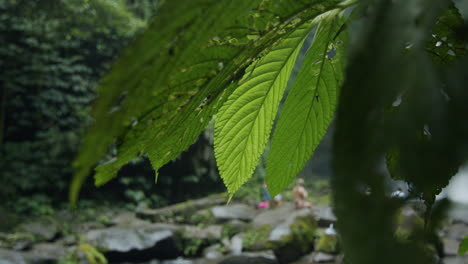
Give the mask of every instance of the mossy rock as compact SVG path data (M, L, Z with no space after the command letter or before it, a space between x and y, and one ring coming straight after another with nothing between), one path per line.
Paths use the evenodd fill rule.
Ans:
M247 224L241 221L237 220L233 220L229 222L228 222L223 225L222 232L222 237L225 238L231 238L235 235L242 232L246 231L246 228Z
M243 243L242 245L244 250L249 251L258 251L268 249L270 249L274 246L268 240L272 227L268 225L263 225L265 226L262 226L246 232L243 238Z
M194 225L201 226L205 226L210 225L215 223L215 220L211 211L212 210L206 209L205 209L197 212L189 217L189 223Z
M57 238L63 234L64 224L59 222L58 220L52 217L42 217L20 224L14 230L20 233L28 233L32 234L37 242L42 241L51 241Z
M414 231L420 231L424 230L424 219L415 211L411 209L407 208L403 208L396 214L395 219L396 228L395 229L395 236L401 241L408 240L412 236Z
M33 244L38 241L37 237L30 233L20 232L15 232L17 233L4 234L0 234L0 247L11 248L15 250L23 250L27 249Z
M317 244L316 249L318 251L331 254L337 254L339 251L339 244L338 237L335 235L329 235L325 234L320 237L320 238Z
M316 236L317 226L316 218L312 215L306 215L304 216L297 216L290 226L290 234L282 236L280 241L273 242L273 250L275 255L280 263L289 263L294 261L298 259L302 256L313 251L314 247L314 241Z

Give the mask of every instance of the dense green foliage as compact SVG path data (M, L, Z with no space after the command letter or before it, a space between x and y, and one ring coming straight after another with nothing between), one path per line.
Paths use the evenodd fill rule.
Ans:
M431 0L295 1L280 0L258 1L181 0L165 2L146 31L125 51L102 83L93 113L96 122L87 135L75 164L76 172L70 195L75 203L82 183L97 164L96 185L104 184L116 176L120 168L136 157L148 157L156 171L191 145L214 116L215 123L215 151L220 173L231 195L251 176L266 145L298 53L309 31L314 31L314 38L297 77L293 82L274 131L267 163L267 182L273 196L289 184L313 153L324 134L338 105L334 146L333 200L347 263L435 263L433 256L427 250L427 243L437 244L437 232L446 203L434 204L435 197L468 157L468 123L464 114L468 111L466 82L468 27L452 1ZM387 197L385 158L391 177L407 181L411 185L410 198L422 198L426 205L425 227L414 227L406 239L397 239L395 216L405 202ZM110 149L116 149L116 154L106 156Z
M1 14L0 59L2 70L0 75L1 95L1 122L0 199L6 202L2 205L23 213L32 214L50 213L58 203L63 203L72 175L71 163L75 156L84 131L91 122L90 105L96 94L95 87L103 74L109 70L109 64L120 51L146 24L146 20L150 18L159 2L155 0L135 1L126 0L60 1L49 1L0 1ZM98 192L86 185L87 197L99 197L135 205L141 203L153 206L160 206L222 190L222 184L217 174L212 147L213 143L209 138L213 131L209 129L187 153L164 168L161 172L165 177L156 185L152 184L153 180L147 175L152 173L151 166L146 158L135 159L121 172L119 181ZM109 156L115 151L115 147L110 146Z
M94 116L98 121L88 134L76 163L77 172L71 193L72 202L76 199L80 186L95 165L105 154L111 145L117 143L119 147L116 157L106 160L97 168L96 183L100 185L115 177L118 170L136 156L147 155L156 171L163 165L176 157L193 142L238 85L239 80L255 79L257 66L267 53L271 56L283 56L270 49L279 45L289 45L280 43L297 29L322 14L339 6L339 1L325 1L318 4L314 1L283 1L280 5L274 1L187 1L182 4L177 1L164 3L145 34L141 35L116 63L111 73L104 79L100 88L101 95L95 105ZM252 173L261 152L262 144L245 156L248 165L245 170ZM235 175L221 175L228 185L231 194L246 180L231 180ZM270 72L277 67L282 70L281 64L270 64L265 70ZM267 131L273 115L269 114L270 121L261 124ZM220 20L218 14L224 10L231 10ZM264 111L269 112L276 99ZM266 138L269 134L264 131L262 137ZM270 90L266 86L262 92ZM250 178L249 173L242 177ZM256 78L261 82L265 78ZM257 98L263 100L263 96Z
M432 209L435 197L467 158L467 141L468 123L465 115L467 106L464 102L468 97L466 86L467 52L467 26L450 1L367 1L370 5L362 6L362 17L354 22L357 29L351 43L347 69L338 107L334 143L334 174L332 185L334 196L335 213L340 220L338 226L342 236L344 254L354 263L435 263L433 256L426 250L425 243L437 243L436 234L445 203ZM404 202L387 198L388 188L385 183L385 171L382 167L385 156L389 157L389 168L393 175L410 183L410 197L424 199L427 205L424 230L413 228L409 239L402 241L395 239L395 215ZM461 41L465 43L461 48L456 48Z
M31 1L0 1L0 63L2 71L0 75L1 101L0 138L1 142L0 177L0 200L12 202L20 195L26 196L10 205L22 210L28 210L37 203L47 203L66 194L72 171L70 165L76 153L84 128L90 123L89 106L95 95L94 88L108 64L136 31L143 26L144 22L126 9L122 1ZM25 195L34 195L31 199Z

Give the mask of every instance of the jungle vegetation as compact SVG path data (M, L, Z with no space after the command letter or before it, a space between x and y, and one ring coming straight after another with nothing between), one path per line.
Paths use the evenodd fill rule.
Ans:
M70 189L70 202L75 204L85 180L94 173L95 184L100 186L115 178L123 166L142 158L149 159L158 179L158 170L190 147L213 120L214 124L214 151L219 172L231 196L251 177L268 142L270 146L266 160L266 180L271 194L275 195L289 185L311 156L333 119L336 127L333 139L333 202L347 263L434 263L428 244L438 244L435 233L442 220L447 204L435 201L435 197L465 162L468 154L467 90L468 46L468 27L464 1L436 0L236 0L172 0L158 2L150 22L125 49L101 81L92 108L92 120L84 121L77 111L67 109L60 102L49 117L46 110L40 112L40 123L54 122L59 130L92 123L81 144L74 165L74 176ZM422 199L426 206L424 227L415 226L407 239L395 237L395 216L405 202L388 198L385 177L387 173L410 184L410 198ZM38 29L36 38L46 38L45 44L26 37L13 49L47 49L56 44L60 52L77 52L76 61L100 58L93 53L84 57L81 49L70 49L68 45L84 45L88 32L99 29L77 30L77 36L62 35L59 25L28 20L17 29L21 32L34 28L59 27L51 37ZM35 81L59 91L61 82L82 82L81 78L64 78L75 72L90 71L90 80L97 81L98 77L88 68L60 61L60 67L46 63L27 69L37 73ZM34 105L34 92L24 88L28 81L3 75L2 86L9 87L8 95L14 91L31 95L30 101L17 104ZM139 8L116 12L116 16L133 17L121 26L132 26L135 33L149 15ZM2 134L2 152L11 155L7 144L23 133L8 131ZM73 122L65 124L52 119L67 111L72 112ZM48 148L47 141L60 138L37 134L34 139L44 138L42 145L29 148ZM2 107L14 107L15 100L7 100L4 90ZM89 82L84 82L76 92L77 96L89 90ZM292 80L291 73L296 63L302 63L299 72ZM10 24L23 21L15 17L2 16ZM49 158L52 163L66 157L57 150L54 155L61 158ZM110 43L124 46L127 35ZM298 61L298 54L303 47L307 50L304 60ZM1 124L23 119L8 115ZM310 46L302 47L309 36L314 36ZM12 77L19 67L7 66ZM8 166L24 158L11 157ZM21 55L20 51L8 51L8 56ZM62 146L78 147L77 141L70 145L67 140ZM110 31L108 38L119 36L117 31ZM88 105L93 98L85 97L83 104ZM8 25L0 30L7 31L15 28ZM23 145L10 147L11 151L18 150ZM16 8L4 3L0 8ZM51 61L39 57L34 62ZM2 60L2 64L14 62L18 60ZM97 14L96 19L108 18ZM101 1L83 1L88 4Z

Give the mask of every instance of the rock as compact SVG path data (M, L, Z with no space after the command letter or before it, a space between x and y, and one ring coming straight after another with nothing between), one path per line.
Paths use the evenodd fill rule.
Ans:
M214 225L205 228L201 228L196 226L184 226L182 229L183 248L184 256L189 257L195 257L200 256L203 252L204 248L217 242L221 239L221 231L222 227Z
M247 225L245 222L235 219L236 220L232 220L224 224L222 228L222 237L226 237L230 238L239 233L244 232L247 230Z
M0 264L27 264L27 263L23 256L19 253L15 251L11 250L4 249L0 248Z
M59 237L60 233L60 228L57 222L50 219L46 218L42 219L33 221L21 224L18 228L20 231L29 233L35 236L37 240L44 241L51 241Z
M23 251L31 248L31 247L35 241L35 237L33 234L29 233L22 232L18 232L16 233L6 234L0 233L0 247L2 247L12 249L18 251Z
M291 227L294 223L298 221L298 218L304 217L309 219L314 226L313 228L315 233L316 225L316 221L310 209L302 209L300 210L295 210L289 213L285 219L283 216L283 222L278 224L274 227L269 235L269 240L274 242L276 241L280 241L282 240L284 236L290 235L292 232Z
M445 256L457 256L458 252L459 244L462 242L457 240L451 239L443 239L443 243L444 251Z
M222 222L224 221L237 219L239 220L248 221L252 220L255 213L255 212L254 208L244 204L231 204L233 205L220 206L216 206L212 208L210 208L214 218Z
M314 214L316 215L317 221L319 227L329 227L331 223L332 224L336 223L336 218L332 211L331 207L325 206L317 206L312 209Z
M245 251L259 251L268 249L272 248L269 242L269 235L271 231L271 226L265 225L266 226L257 227L247 231L243 237L243 242L242 246Z
M179 258L172 260L166 260L161 262L161 264L193 264L193 261L192 260L184 259L179 257Z
M183 229L184 237L191 238L196 238L209 241L217 241L221 239L222 230L222 226L218 225L211 225L205 228L201 228L197 226L189 226L187 225L183 227Z
M264 251L250 252L244 252L243 251L242 256L255 257L262 257L273 260L276 260L276 258L273 251L271 250L262 250Z
M305 256L304 256L297 261L296 261L291 264L308 264L327 263L341 263L339 262L335 262L337 258L336 256L320 252L313 252L309 254Z
M279 263L290 263L298 259L313 250L317 224L315 217L310 210L304 209L298 211L294 214L283 224L276 227L270 234L270 241L273 245L273 250Z
M57 261L68 253L68 248L64 247L59 244L49 243L40 243L33 246L30 250L18 252L18 251L3 249L0 248L0 264L37 264L56 263Z
M328 254L320 252L319 252L315 254L313 258L314 263L333 263L335 260L335 256Z
M86 233L86 240L92 245L105 251L105 256L110 262L115 261L147 261L155 258L162 259L172 259L182 255L182 250L180 247L180 236L177 227L169 225L144 225L135 227L113 227L104 229L92 230Z
M443 263L446 264L464 264L468 263L468 257L459 256L457 257L447 257L443 259Z
M459 240L463 240L464 236L468 234L468 225L464 223L460 222L456 222L456 223L449 226L445 229L444 236L448 238Z
M291 203L285 203L283 206L272 210L267 210L262 212L255 216L255 217L252 222L253 226L256 227L267 225L274 227L286 221L290 216L296 212L296 210L293 204Z
M109 219L109 225L114 226L114 225L123 226L127 226L134 225L132 226L143 224L146 222L138 218L137 218L135 213L133 212L122 212L118 214Z
M189 219L196 212L209 207L222 204L226 202L226 196L222 194L217 194L200 199L192 200L162 208L157 209L139 208L136 213L136 217L154 222L169 222L173 221L178 216L184 216L178 219Z
M26 251L25 258L27 259L27 263L41 264L55 263L69 252L69 249L57 243L40 243L34 245L30 251Z
M196 212L192 215L189 217L188 222L193 225L202 225L206 226L209 225L214 224L215 220L215 219L212 214L210 209L204 209Z
M225 258L223 261L219 262L219 264L279 264L276 260L268 258L261 256L246 256L240 255L242 256L233 256Z
M242 253L243 245L243 238L244 234L238 234L231 238L229 246L229 250L232 255L238 255Z
M219 244L215 244L204 249L203 252L203 257L207 259L219 259L223 257L223 255L221 252L221 247Z
M12 247L13 250L18 251L22 251L30 248L32 245L33 244L31 240L20 240L22 241L17 241Z
M61 241L63 245L68 246L74 245L78 242L77 241L76 237L72 235L67 235L69 236L65 236Z

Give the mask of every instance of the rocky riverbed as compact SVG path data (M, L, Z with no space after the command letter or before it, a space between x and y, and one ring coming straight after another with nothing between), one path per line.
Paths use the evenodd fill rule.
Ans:
M0 233L0 264L57 263L65 264L80 263L104 263L104 258L110 263L186 264L250 264L278 264L288 263L301 264L324 263L342 263L343 257L340 253L338 238L327 230L336 220L330 208L326 206L316 206L312 209L296 210L291 203L286 203L276 209L256 210L251 206L241 203L225 204L225 198L222 194L158 209L141 208L134 212L118 210L97 213L95 219L76 222L73 214L65 212L54 217L37 219L25 222L16 227L14 232ZM444 253L443 264L468 264L468 257L460 257L456 255L459 243L468 232L468 220L455 216L441 233L444 244Z

